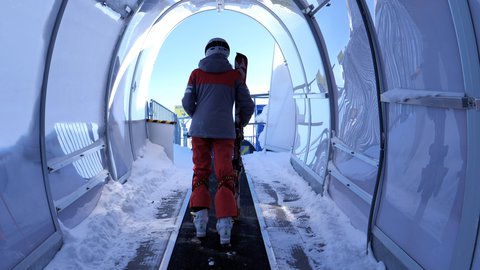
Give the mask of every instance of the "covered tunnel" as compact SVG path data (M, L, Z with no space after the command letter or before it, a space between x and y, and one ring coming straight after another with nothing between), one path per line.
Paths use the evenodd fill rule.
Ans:
M480 269L480 258L478 254L480 149L480 76L479 44L480 32L480 1L441 0L413 1L409 0L181 1L133 0L82 1L76 0L10 1L3 3L4 13L0 20L0 76L2 83L0 114L1 137L0 148L0 269L41 268L47 264L63 243L59 221L73 228L86 217L95 206L107 181L126 182L138 152L147 137L145 114L148 88L155 59L163 42L174 27L190 16L209 10L231 10L249 16L264 26L273 36L285 60L276 67L288 71L289 77L274 77L270 95L266 147L270 151L291 151L291 164L317 192L330 195L355 226L367 235L368 243L376 258L392 269ZM279 138L272 135L280 117L291 130L290 136ZM276 103L275 95L288 96L286 103Z

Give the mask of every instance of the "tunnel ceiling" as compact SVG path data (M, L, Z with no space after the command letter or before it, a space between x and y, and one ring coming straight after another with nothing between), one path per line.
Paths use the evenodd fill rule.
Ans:
M300 8L292 1L267 1L263 2L251 1L180 1L173 3L169 3L147 0L140 6L138 11L131 18L120 44L117 55L119 69L115 70L112 78L116 78L111 84L113 98L119 84L128 69L135 65L135 78L143 95L147 92L155 60L163 43L174 28L187 18L201 12L216 10L220 12L227 10L241 13L254 19L269 31L281 49L289 69L293 86L300 93L308 93L316 90L310 88L311 83L318 75L325 76L324 68L314 36ZM143 113L142 108L138 108L139 118ZM322 88L327 89L326 85Z

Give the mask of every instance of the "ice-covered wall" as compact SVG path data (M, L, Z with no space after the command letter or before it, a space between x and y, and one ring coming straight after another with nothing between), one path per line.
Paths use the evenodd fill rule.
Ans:
M43 128L44 105L41 101L45 93L44 79L48 71L48 58L57 15L62 6L56 1L28 1L3 3L3 7L8 10L0 19L0 79L1 83L0 98L0 253L0 269L10 269L16 266L20 269L31 267L40 268L47 264L61 245L62 238L54 210L51 196L48 192L48 183L44 177L46 160L44 151Z

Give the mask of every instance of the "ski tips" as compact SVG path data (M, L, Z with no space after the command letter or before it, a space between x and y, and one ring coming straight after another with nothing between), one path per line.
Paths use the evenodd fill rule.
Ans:
M248 64L248 60L247 56L241 53L237 52L236 51L235 62L235 69L239 70L241 72L244 82L246 81L247 69Z
M243 54L239 52L236 52L236 57L240 57L247 58L246 55Z

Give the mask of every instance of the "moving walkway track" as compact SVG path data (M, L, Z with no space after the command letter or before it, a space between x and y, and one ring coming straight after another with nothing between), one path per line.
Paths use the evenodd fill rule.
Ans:
M214 204L210 210L207 233L207 237L203 239L197 238L188 205L191 193L187 193L182 207L177 218L176 227L172 232L168 243L163 254L151 255L158 252L155 245L147 245L137 251L137 256L128 264L127 269L151 269L147 266L142 263L148 260L156 259L155 268L164 269L276 269L275 260L268 236L265 231L266 227L258 207L255 192L247 179L246 173L242 173L240 179L240 218L235 223L232 229L231 247L221 247L215 227L216 222ZM213 173L210 178L210 190L212 197L216 190L216 178Z

